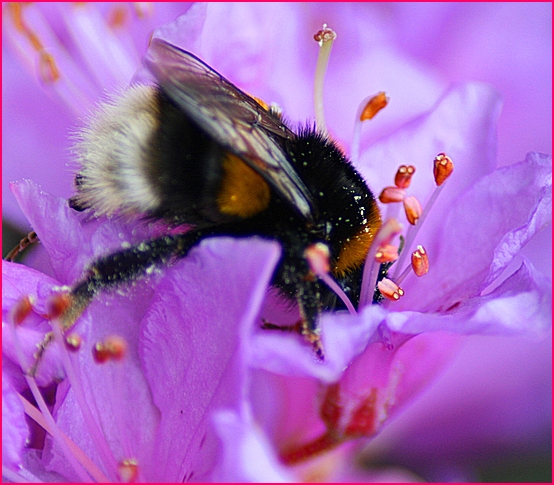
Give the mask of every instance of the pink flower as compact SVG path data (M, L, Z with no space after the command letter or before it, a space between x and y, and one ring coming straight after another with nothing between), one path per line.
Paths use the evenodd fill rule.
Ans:
M551 219L551 157L534 153L521 162L497 170L495 129L500 109L499 96L488 86L476 83L459 84L445 90L445 81L425 75L390 51L378 36L370 41L369 60L379 68L363 83L368 56L357 47L352 26L366 26L368 16L380 16L380 10L365 6L225 5L196 5L175 22L161 27L154 33L196 53L244 89L266 100L277 100L289 118L299 121L312 114L308 95L297 87L310 84L316 55L312 45L300 39L320 27L319 15L327 15L345 42L336 44L332 59L344 59L342 69L330 71L326 91L345 95L328 97L329 130L347 140L357 103L373 89L381 89L393 72L397 104L373 122L377 133L397 128L375 144L367 129L357 166L376 192L392 182L398 164L411 163L417 171L409 191L424 201L433 192L432 159L444 150L455 160L456 169L418 235L430 255L430 272L422 279L409 276L403 284L405 295L399 302L361 307L358 316L332 314L321 317L327 361L318 363L298 338L259 330L259 315L293 319L265 295L280 250L275 244L258 240L207 240L182 261L120 294L98 297L74 329L85 340L79 352L69 355L53 344L42 360L37 379L40 386L65 375L57 390L54 414L57 429L67 434L95 465L78 465L77 451L51 427L41 453L22 448L26 436L21 402L16 395L28 387L17 366L22 359L30 366L34 345L47 329L48 300L60 285L72 284L93 257L152 234L156 227L129 227L115 220L88 221L67 208L65 200L45 194L30 181L13 184L13 191L25 216L39 236L51 264L50 276L14 264L3 263L4 368L3 405L4 421L8 423L4 452L7 475L19 471L19 478L60 479L136 479L142 481L271 481L364 479L380 480L375 474L361 477L352 471L352 453L373 436L450 361L463 335L543 335L550 324L550 282L527 261L517 264L519 250ZM93 7L62 7L55 11L34 6L23 19L46 40L42 14L55 26L60 12L69 35L62 44L78 50L86 31L78 31L83 8L102 36L87 45L89 66L77 65L73 56L54 55L70 81L94 102L101 83L127 82L134 73L102 58L102 44L116 46L122 67L138 59L125 54L128 47L144 41L139 28L109 29ZM128 345L124 360L101 365L92 360L91 346L115 333ZM33 310L13 332L14 308L28 295L34 296ZM67 83L53 86L61 97L72 94ZM390 470L396 480L415 480L413 476ZM85 70L99 75L94 88L84 74ZM116 11L114 6L102 6L104 19ZM59 193L69 196L68 180ZM292 40L298 44L294 52L287 49ZM68 106L85 111L71 99ZM69 118L56 118L66 128ZM335 450L316 457L316 452Z

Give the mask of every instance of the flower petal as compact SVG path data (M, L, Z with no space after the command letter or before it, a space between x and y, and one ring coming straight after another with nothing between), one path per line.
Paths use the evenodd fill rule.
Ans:
M311 347L304 342L301 336L296 333L289 334L271 330L260 330L253 335L249 348L251 353L249 362L252 367L263 369L279 374L289 376L310 376L329 383L337 380L345 369L354 358L362 352L385 315L385 311L378 305L366 307L361 314L356 316L336 313L322 315L320 323L322 331L322 339L326 359L322 362L317 359ZM280 325L286 324L286 320L279 319L279 314L274 315L271 321Z
M547 278L524 261L520 268L491 293L458 302L443 313L393 312L388 315L386 321L391 330L414 334L440 330L469 334L492 334L515 335L542 336L551 324L551 283Z
M263 482L267 483L296 482L294 475L281 464L275 454L271 444L260 428L253 423L251 418L245 418L229 410L215 412L213 419L217 432L222 442L222 456L218 462L218 465L213 477L215 482L236 482L248 483Z
M12 191L31 226L38 236L42 244L48 252L56 278L64 284L70 284L80 275L86 262L92 258L92 253L85 241L83 231L74 211L70 209L65 199L52 196L41 191L40 187L28 179L10 184Z
M55 280L32 269L19 264L2 261L2 313L3 317L2 336L2 353L5 365L9 360L14 366L12 376L17 383L21 383L21 388L26 387L23 378L18 355L14 338L17 338L17 344L21 350L24 369L27 370L34 364L37 347L43 340L50 327L44 316L46 312L46 303L58 284ZM64 378L65 374L61 365L58 345L51 345L43 355L36 377L38 385L45 386L49 384L54 380L60 380ZM13 327L10 314L17 303L27 297L31 298L33 305L33 309L20 325Z
M154 473L147 479L157 481L206 480L210 475L220 444L211 430L210 419L211 412L220 407L236 408L241 402L245 375L245 355L241 342L248 334L258 312L279 255L279 246L264 241L217 238L205 241L169 272L156 290L156 297L143 322L144 331L141 343L141 357L154 402L160 411L160 422L149 469Z
M22 403L18 398L17 394L8 376L2 374L2 465L17 471L22 462L22 452L29 433L25 420L25 415Z

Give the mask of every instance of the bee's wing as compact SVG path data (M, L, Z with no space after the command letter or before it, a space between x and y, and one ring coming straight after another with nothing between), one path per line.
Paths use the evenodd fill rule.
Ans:
M287 139L295 136L288 128L253 99L192 54L158 38L153 38L144 61L145 65L154 76L167 95L194 121L227 150L237 155L259 173L277 192L286 201L309 223L313 222L315 207L312 196L287 158L277 139Z

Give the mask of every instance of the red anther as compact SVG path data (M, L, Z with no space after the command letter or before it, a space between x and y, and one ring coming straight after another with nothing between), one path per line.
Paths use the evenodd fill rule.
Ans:
M123 27L128 20L127 9L122 6L114 6L108 13L108 17L107 21L109 26L112 28L116 28Z
M334 31L325 24L324 24L322 28L314 34L314 40L318 42L320 46L327 42L332 41L337 38L336 37L336 32Z
M49 319L55 319L60 317L71 305L73 301L73 296L69 293L60 293L52 296L47 303L47 314Z
M118 474L121 481L125 483L131 483L135 482L138 476L139 468L138 461L135 459L126 459L118 463Z
M412 267L416 276L420 277L426 274L429 270L429 265L428 256L423 246L418 245L415 251L413 252L411 257Z
M383 203L389 203L402 202L406 196L406 192L404 189L394 186L390 186L384 188L379 196L379 200Z
M372 97L366 104L360 115L360 121L365 121L371 119L381 110L387 106L389 99L385 92L380 92Z
M438 186L442 185L452 173L454 168L454 165L451 159L444 153L439 153L434 160L434 167L433 171L436 184Z
M412 225L416 225L423 211L421 205L418 200L415 196L408 196L403 201L404 205L405 213L409 223Z
M395 261L398 257L398 247L390 244L389 244L379 247L375 255L375 260L380 263L390 262Z
M382 280L378 282L377 286L382 295L389 299L393 301L398 301L404 294L404 290L391 280L387 278L383 278Z
M398 168L395 178L395 185L400 188L405 189L409 187L411 182L411 179L416 170L414 166L408 165L410 166L402 165Z
M73 352L75 352L79 350L82 344L82 337L76 333L72 333L65 337L66 345L67 349Z
M117 336L110 336L105 339L105 344L109 351L112 359L118 361L123 359L127 351L127 344L125 340L121 337Z
M101 364L102 364L108 361L110 357L110 353L109 352L106 348L103 342L97 342L93 348L92 350L93 354L93 357L96 363Z
M26 295L19 300L14 305L11 310L11 316L13 323L17 326L21 324L29 315L33 310L33 299L30 295Z
M319 275L326 274L330 272L330 251L327 245L323 243L319 242L308 246L304 253L304 254L308 262L313 273Z
M97 342L93 349L93 357L97 363L101 364L106 362L109 360L114 360L119 361L123 359L126 354L127 348L126 340L118 336L109 336L102 342Z

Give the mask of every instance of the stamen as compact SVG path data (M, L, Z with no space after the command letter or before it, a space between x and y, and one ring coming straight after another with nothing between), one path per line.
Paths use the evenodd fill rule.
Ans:
M416 225L410 227L406 235L405 247L408 251L418 232L422 226L426 218L437 199L444 186L444 181L441 176L439 179L441 184L436 187L425 207ZM438 159L438 165L448 167L444 170L448 173L447 177L449 177L453 170L453 164L449 157L447 157L444 153L440 153L434 160L434 168L436 167ZM397 276L407 255L407 251L403 251L401 254L399 259L395 265L394 277ZM443 168L438 171L442 173Z
M324 134L328 133L325 121L323 95L324 80L333 42L336 37L336 33L325 24L322 29L315 34L314 38L319 44L320 48L317 61L314 83L314 107L316 122L319 131Z
M416 249L412 254L411 259L411 264L407 265L406 267L399 276L395 278L396 284L400 285L409 274L413 271L415 275L419 277L423 276L427 273L429 269L429 265L428 256L423 246L418 245Z
M360 121L364 121L372 119L377 113L387 106L389 99L385 92L380 92L369 99L361 113L359 117Z
M112 28L119 28L124 26L127 21L128 15L127 17L127 12L126 8L120 5L116 5L108 12L107 23Z
M437 186L441 186L447 179L453 171L454 165L451 159L444 153L439 153L434 161L434 176Z
M416 276L420 277L428 273L429 269L429 263L428 256L423 246L418 245L416 250L412 254L411 263L412 261L412 267Z
M62 451L72 468L82 481L89 482L90 478L86 471L76 457L64 439L63 434L57 425L49 410L47 405L44 400L34 378L24 373L24 378L44 418L53 437L58 443ZM23 370L24 366L24 357L15 325L12 321L9 326L12 336L12 340L19 365Z
M50 319L56 319L63 315L72 304L73 298L70 293L61 293L53 296L47 303L47 317Z
M354 164L359 160L359 150L362 125L364 121L371 119L382 109L388 104L389 99L385 92L379 92L378 94L367 97L359 104L354 125L354 129L351 147L351 158Z
M52 327L54 336L59 345L62 350L61 354L62 360L68 381L74 392L77 403L81 411L86 426L99 454L101 461L112 476L116 476L116 461L106 440L95 420L88 404L77 368L73 364L71 358L66 348L65 341L62 330L64 325L56 319L52 321Z
M138 461L134 459L127 459L122 461L118 465L118 475L121 481L125 483L132 483L136 481L139 472L139 468Z
M51 84L55 82L60 80L61 76L58 68L54 58L49 52L41 51L39 56L38 73L41 80L44 84Z
M416 170L414 166L401 165L398 169L395 178L395 185L400 188L405 189L409 187L411 182L412 177Z
M330 254L328 246L323 243L316 243L311 245L306 249L304 254L310 266L311 271L321 279L343 302L351 315L356 315L357 313L352 303L343 290L333 278L330 274Z
M375 261L375 256L378 249L389 244L395 236L397 236L402 231L402 227L396 219L388 219L381 227L373 240L365 260L360 297L360 307L364 306L373 300L373 295L376 284L380 264Z
M398 247L390 244L379 247L375 255L376 262L381 263L392 262L398 259Z
M134 10L136 14L139 19L143 19L149 17L153 14L154 10L154 6L152 2L133 2L132 5Z
M98 468L90 458L66 435L58 428L60 435L66 443L67 447L71 450L75 457L91 475L95 480L101 483L105 483L110 481ZM21 395L17 394L19 399L23 405L25 413L47 432L53 436L55 432L51 429L48 422L42 413Z
M60 79L60 72L52 55L45 51L44 46L39 37L32 29L28 27L23 18L22 9L25 6L20 3L14 2L10 4L10 11L14 25L17 31L25 37L32 47L39 54L38 71L40 79L46 84L54 83Z
M390 300L395 301L399 300L404 294L403 289L398 286L395 282L387 278L383 278L382 280L378 282L377 286L382 295Z
M81 347L82 345L82 341L83 341L81 336L75 333L71 333L73 334L68 335L65 339L66 346L69 351L74 352L78 351Z
M379 200L383 203L387 204L391 203L402 202L406 196L406 191L401 188L393 186L389 186L384 188L379 196Z
M10 310L10 315L11 319L16 326L19 326L33 311L33 307L34 299L31 295L26 295L19 300Z
M120 361L125 357L127 350L127 346L126 341L122 338L116 335L107 337L103 342L100 341L96 343L93 349L93 357L97 364L103 364L111 360Z
M420 218L422 213L422 209L421 205L418 200L415 196L407 196L403 201L406 216L408 220L411 225L416 225Z

